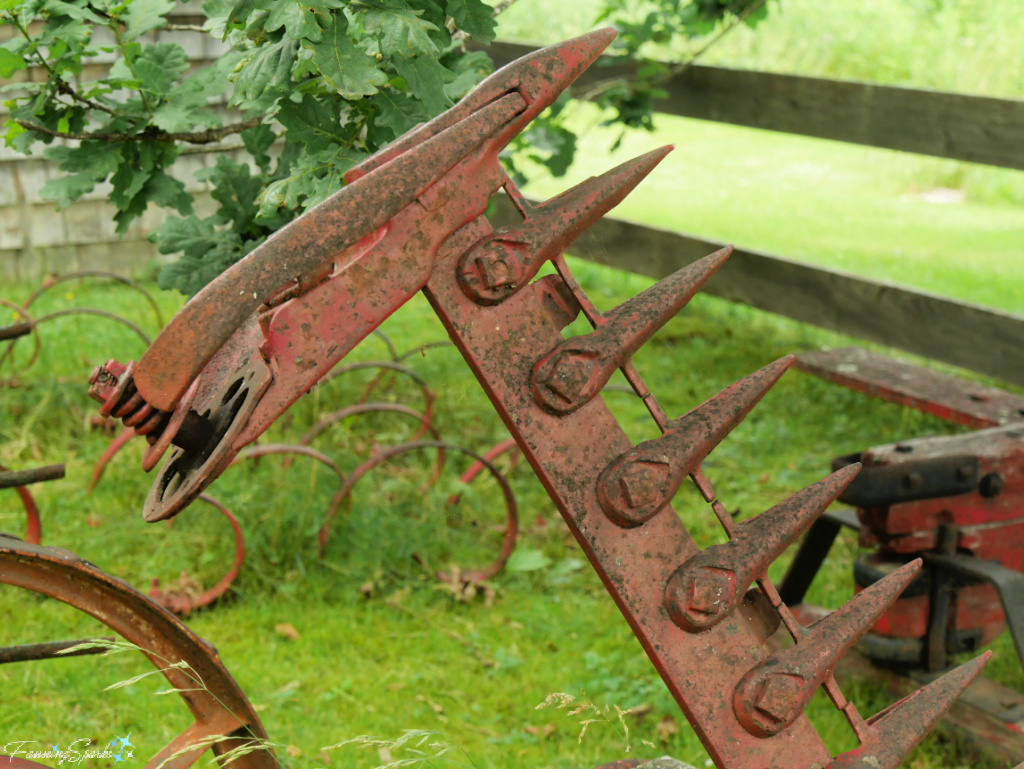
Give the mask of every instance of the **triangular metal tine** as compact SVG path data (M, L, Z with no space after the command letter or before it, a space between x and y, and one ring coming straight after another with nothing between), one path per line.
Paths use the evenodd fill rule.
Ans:
M857 475L861 465L852 464L793 495L778 505L738 526L729 542L711 547L690 559L673 574L666 589L666 605L670 615L677 625L694 633L715 626L737 606L754 580L760 578L773 561L816 520Z
M915 559L857 595L844 606L821 619L809 628L796 646L776 652L742 677L734 693L734 707L738 720L754 735L765 737L777 734L790 724L803 712L814 693L831 671L842 655L881 617L920 570L921 560Z
M828 769L897 769L920 741L939 721L965 689L975 680L992 656L991 651L949 672L868 720L873 733L859 748L839 756L829 765Z
M456 273L459 284L468 297L485 306L498 304L528 285L544 263L562 253L591 226L626 197L660 162L671 150L672 146L665 146L623 163L599 176L590 178L541 205L528 209L525 221L514 226L503 228L490 235L460 257Z
M641 347L659 329L679 312L706 283L734 251L732 246L727 246L663 278L654 285L620 305L606 315L606 323L594 333L604 332L609 338L617 338L619 348L630 351L621 357L622 362Z
M534 367L531 378L531 391L537 403L547 411L559 415L573 413L594 398L607 382L616 369L624 365L641 346L697 293L733 251L730 245L685 267L614 309L592 333L563 340L539 359Z
M627 527L637 526L648 520L671 500L687 476L698 468L701 462L746 416L792 364L793 356L788 355L728 387L715 396L686 414L671 422L660 438L642 443L619 457L604 470L598 479L598 498L605 513L619 525Z
M395 158L468 117L507 93L518 90L527 93L529 105L513 126L516 134L546 108L586 69L593 63L614 39L616 34L612 28L605 28L535 51L512 62L498 70L482 81L453 107L430 121L406 133L345 173L345 182L350 183L370 173Z
M843 606L819 620L808 629L810 634L817 638L828 639L832 642L844 645L844 651L872 627L891 606L910 582L917 576L922 563L921 559L915 559L887 575L877 582L861 591Z
M795 359L794 355L786 355L723 390L718 394L676 421L689 432L696 430L699 423L704 436L699 447L691 456L691 460L701 461L733 430L737 427L790 367Z

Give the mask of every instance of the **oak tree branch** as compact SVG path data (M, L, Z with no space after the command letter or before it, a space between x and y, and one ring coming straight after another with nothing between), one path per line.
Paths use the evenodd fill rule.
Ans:
M130 134L119 132L88 132L76 133L59 131L21 119L15 120L22 128L58 138L93 141L118 142L151 141L177 141L195 144L208 144L216 142L229 135L237 134L261 124L263 116L256 116L242 122L198 132L181 132L169 133L150 126L140 133Z

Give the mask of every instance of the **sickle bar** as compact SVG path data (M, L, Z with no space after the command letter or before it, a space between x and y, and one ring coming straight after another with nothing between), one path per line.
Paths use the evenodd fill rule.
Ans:
M782 357L672 421L631 361L635 353L696 294L731 254L728 247L686 267L606 314L599 312L572 276L562 251L656 166L668 148L651 152L536 207L525 203L498 163L497 152L562 90L609 42L613 33L604 30L530 56L495 74L452 110L407 135L350 171L348 187L271 238L188 304L137 366L132 387L130 367L108 366L92 388L108 410L126 414L153 436L153 453L173 442L176 446L153 486L144 515L152 521L180 512L249 443L417 290L424 293L719 769L893 769L984 664L984 657L865 723L830 675L838 659L887 608L921 565L918 561L894 573L821 621L804 629L783 602L767 574L768 567L850 482L858 468L845 468L749 521L736 524L703 471L704 461L784 374L793 358ZM663 436L634 446L606 406L600 392L618 369L646 405ZM857 751L835 759L803 712L817 690L824 689L863 743ZM686 478L691 478L729 539L702 550L671 505ZM523 223L495 233L483 215L490 196L504 186L523 217ZM770 656L764 642L783 623L795 643ZM595 330L565 339L563 330L582 311ZM558 273L533 279L548 260ZM400 450L444 445L427 441ZM366 467L349 478L345 495Z

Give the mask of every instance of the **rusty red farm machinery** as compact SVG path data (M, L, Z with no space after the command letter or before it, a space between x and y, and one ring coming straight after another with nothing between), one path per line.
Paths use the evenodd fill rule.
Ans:
M402 353L381 329L374 329L374 344L386 353L335 367L316 384L321 390L333 380L364 378L347 387L359 393L346 407L326 413L315 411L315 421L293 441L248 446L231 464L258 464L263 457L282 456L285 469L297 458L305 458L328 470L338 489L321 515L317 540L320 556L324 558L333 519L349 505L360 481L387 462L407 454L429 453L435 456L428 483L438 483L446 471L448 457L463 456L471 462L460 480L467 485L483 472L493 477L504 513L500 546L490 561L481 565L456 565L434 572L436 580L462 582L467 593L473 593L473 584L488 580L502 569L514 549L519 526L517 502L504 472L493 462L504 454L511 454L510 470L518 457L514 441L505 440L481 454L441 433L436 420L436 388L410 365L412 357L424 357L431 348L451 347L451 342L426 342ZM147 345L151 342L142 327L123 315L81 304L91 296L95 304L114 289L136 291L152 309L158 326L162 324L160 309L150 293L139 283L107 272L88 271L50 277L21 304L3 300L16 322L0 328L0 371L8 377L2 382L7 388L32 390L38 383L33 376L42 352L49 354L47 342L60 335L41 326L59 318L69 318L73 327L60 330L65 340L92 336L98 318L124 326ZM227 504L206 493L198 498L224 518L235 545L225 555L220 578L203 577L201 581L187 571L171 582L153 577L149 597L181 616L216 602L229 591L244 565L245 545L242 525ZM356 431L362 443L368 444L366 458L344 473L333 458L316 447L337 426L375 416L411 422L414 428L408 438L394 445L384 441L364 422ZM103 410L89 418L92 430L113 436L95 464L88 488L90 492L100 483L108 467L133 439L141 438L146 425L121 424L122 411L112 415ZM10 474L7 486L15 489L26 514L25 542L41 544L42 522L36 502L27 484L54 477L50 467ZM68 291L58 300L78 299L78 306L33 315L38 301L57 286L66 287L73 281L79 284L82 296ZM449 509L459 505L461 494L452 494L447 501ZM354 457L361 453L347 445L344 452ZM468 525L482 528L478 515ZM409 384L399 388L400 379Z
M607 313L600 312L579 286L562 254L578 235L626 196L672 148L657 150L597 176L538 206L527 202L499 164L498 152L599 56L615 34L607 29L532 54L495 73L447 113L415 129L347 173L345 188L280 231L196 295L163 330L138 362L105 364L92 377L90 395L149 443L143 463L147 471L161 465L143 509L146 521L170 520L198 498L264 431L397 309L422 290L716 765L722 769L894 769L986 665L988 653L946 673L878 714L865 716L844 694L832 673L843 656L891 609L922 569L921 559L910 559L871 582L848 604L807 624L767 576L768 566L817 521L831 501L853 489L861 465L855 461L743 524L735 522L701 466L710 452L740 423L792 364L792 356L775 361L673 420L632 363L632 356L695 295L731 252L726 248L690 265ZM4 539L0 544L4 580L96 612L89 596L103 594L143 618L112 627L154 658L187 660L189 667L219 683L217 703L188 703L197 721L149 763L186 767L211 745L221 757L242 745L259 747L264 734L254 711L208 648L165 610L65 552ZM621 371L662 435L634 446L600 396L615 371ZM701 550L670 503L689 479L728 539ZM820 689L847 720L860 746L836 757L803 712ZM521 215L521 223L495 231L484 215L491 197L503 190ZM233 763L242 767L275 763L272 751L237 751ZM564 339L562 330L582 314L593 331ZM792 644L774 651L765 643L782 626ZM87 596L77 585L95 585ZM550 263L554 272L536 277ZM181 691L189 681L171 681Z

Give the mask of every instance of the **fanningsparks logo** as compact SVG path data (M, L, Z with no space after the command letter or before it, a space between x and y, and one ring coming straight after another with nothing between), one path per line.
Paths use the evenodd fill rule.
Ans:
M132 759L134 746L130 741L131 733L123 737L116 736L102 747L93 747L93 741L88 738L77 739L63 748L59 743L47 746L37 741L9 741L3 748L3 753L12 758L17 757L50 763L54 761L60 766L66 763L75 764L88 759L112 759L115 764ZM0 769L3 769L3 758L0 756Z

